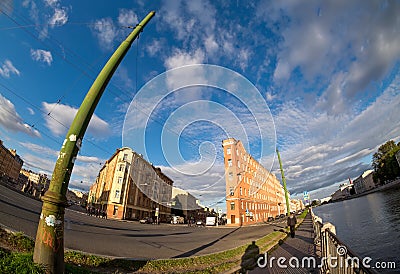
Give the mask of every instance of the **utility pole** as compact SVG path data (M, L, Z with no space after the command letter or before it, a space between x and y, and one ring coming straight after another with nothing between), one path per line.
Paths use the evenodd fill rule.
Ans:
M290 212L290 207L288 195L286 184L286 180L284 174L284 173L280 156L278 149L276 149L280 166L280 168L282 179L285 195L286 204L287 212L287 216L289 216Z
M154 16L155 12L150 12L134 29L121 44L110 58L99 74L89 90L80 107L73 121L64 141L54 168L50 185L48 190L42 198L43 204L37 231L33 258L35 263L42 264L45 268L47 273L64 273L64 215L65 207L67 202L66 195L70 178L76 157L80 149L83 137L96 107L103 93L113 74L136 38L149 21Z

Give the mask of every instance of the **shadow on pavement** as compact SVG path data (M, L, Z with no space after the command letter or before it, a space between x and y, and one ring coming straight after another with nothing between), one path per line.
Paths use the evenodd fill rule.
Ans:
M231 234L232 234L240 229L242 227L238 227L232 231L222 236L211 242L196 248L181 254L173 257L171 258L180 258L189 257L197 253L202 250L207 248L213 245Z
M253 270L257 265L257 261L259 257L260 253L259 254L260 250L259 248L256 244L254 240L246 249L242 257L241 256L241 261L239 273L247 273L248 270Z

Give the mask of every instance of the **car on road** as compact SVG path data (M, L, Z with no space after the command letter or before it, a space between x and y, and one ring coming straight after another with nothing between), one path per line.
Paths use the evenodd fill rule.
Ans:
M202 220L198 220L197 222L196 220L196 226L205 226L205 224Z
M144 224L151 224L153 223L153 219L151 217L147 217L142 219L141 220L140 218L139 223Z
M267 222L275 221L274 220L274 218L272 217L268 217Z

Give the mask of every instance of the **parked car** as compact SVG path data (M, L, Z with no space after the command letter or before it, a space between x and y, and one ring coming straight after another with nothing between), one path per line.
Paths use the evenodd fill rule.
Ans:
M275 221L276 220L280 219L280 215L276 215L275 217Z
M139 223L144 224L151 224L153 223L153 219L151 217L147 217L142 219L141 220L140 218Z
M285 218L286 215L284 214L280 214L280 218Z
M272 217L268 217L267 222L275 221L274 220L274 218Z
M202 220L198 220L197 222L196 220L196 226L205 226L205 224Z

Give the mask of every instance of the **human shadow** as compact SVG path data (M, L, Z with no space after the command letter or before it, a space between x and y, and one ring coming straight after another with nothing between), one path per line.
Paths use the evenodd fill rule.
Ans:
M260 253L260 249L259 248L256 244L254 240L246 249L242 257L241 256L241 261L239 273L247 273L247 271L252 270L257 267L257 261L259 257Z

